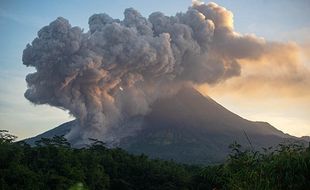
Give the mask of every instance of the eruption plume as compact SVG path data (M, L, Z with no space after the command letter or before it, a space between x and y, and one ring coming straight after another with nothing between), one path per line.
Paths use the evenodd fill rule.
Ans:
M94 14L89 19L89 31L85 33L78 27L72 27L66 19L60 17L41 29L38 33L38 37L33 40L32 45L28 44L23 53L23 65L35 67L36 72L27 75L26 79L28 86L25 97L35 104L47 104L67 110L77 119L77 126L67 135L68 139L78 139L79 143L87 143L88 138L95 138L109 142L117 142L131 126L124 124L128 118L146 115L150 110L150 105L157 99L177 92L178 88L185 84L215 84L231 77L240 75L241 68L237 60L242 58L255 59L262 55L271 44L252 35L242 35L234 32L232 13L224 8L213 3L207 4L194 2L186 13L179 13L174 16L169 17L159 12L152 13L148 18L143 17L140 13L131 8L125 10L123 20L115 19L106 14Z

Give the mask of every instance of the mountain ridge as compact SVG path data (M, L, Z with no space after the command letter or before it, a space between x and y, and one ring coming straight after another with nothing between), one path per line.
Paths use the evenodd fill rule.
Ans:
M152 106L152 111L144 117L141 129L131 136L124 137L120 142L118 146L134 154L145 154L153 158L159 158L168 160L172 159L184 163L204 164L217 163L223 161L227 156L230 150L228 146L235 141L248 148L252 146L256 149L263 147L274 146L286 140L297 140L297 138L282 132L266 122L252 121L247 120L228 110L209 97L205 97L193 88L185 87L179 91L176 95L156 101ZM73 120L35 137L25 141L31 143L43 137L51 137L51 135L64 135L68 133L70 129L77 121Z

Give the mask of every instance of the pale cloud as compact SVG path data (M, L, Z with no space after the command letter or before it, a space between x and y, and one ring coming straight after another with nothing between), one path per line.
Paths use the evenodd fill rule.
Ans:
M294 42L284 43L277 43L273 42L257 59L242 59L238 60L242 68L242 75L223 82L215 86L201 85L197 87L199 91L214 98L227 108L248 119L266 121L272 124L283 131L297 136L310 135L310 71L309 66L310 58L308 53L310 46L300 45Z
M4 129L8 130L13 134L18 136L18 139L21 139L33 136L34 134L38 134L46 131L60 124L73 119L69 116L67 112L59 109L44 105L45 106L35 106L25 99L23 95L26 85L23 72L9 71L0 71L0 81L9 81L9 83L3 82L0 83L0 121L1 125L0 129Z
M249 94L259 96L263 95L267 93L276 96L282 96L299 97L310 97L310 71L307 65L304 64L301 60L301 54L302 52L296 44L288 44L290 43L276 47L273 47L257 60L250 60L244 59L239 61L242 66L242 74L240 77L236 77L228 81L222 83L214 88L215 91L232 91L244 94Z

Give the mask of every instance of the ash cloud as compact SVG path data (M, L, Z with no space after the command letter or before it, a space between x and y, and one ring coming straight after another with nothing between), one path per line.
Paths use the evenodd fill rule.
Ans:
M117 142L128 133L130 126L122 124L129 118L136 116L143 116L151 110L150 105L159 98L172 95L183 85L203 84L207 83L213 85L232 77L241 75L241 67L237 60L242 59L256 59L262 55L269 45L264 40L251 35L242 35L235 32L233 28L233 14L224 8L215 4L193 3L186 13L179 13L174 16L167 16L159 12L152 13L148 18L143 17L139 12L131 8L125 10L123 20L115 19L106 14L94 14L89 19L89 31L85 32L78 27L72 27L68 20L60 17L41 29L32 43L27 45L23 53L23 65L35 67L36 72L27 75L26 79L28 86L25 97L35 104L47 104L67 110L79 121L77 125L67 136L68 140L75 139L77 143L87 143L88 138L95 138L110 142Z

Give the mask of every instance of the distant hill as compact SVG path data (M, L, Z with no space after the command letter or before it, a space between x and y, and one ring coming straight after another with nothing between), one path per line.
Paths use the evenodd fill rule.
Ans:
M231 112L210 98L202 95L196 90L192 88L186 87L179 91L175 96L168 98L159 100L153 104L151 112L144 118L143 127L136 135L122 139L119 146L132 153L138 154L143 153L154 158L160 158L168 160L172 159L176 161L186 163L205 164L221 162L225 159L229 151L228 145L235 141L246 147L257 149L276 145L284 141L291 140L299 139L284 133L265 122L255 122L247 120ZM76 121L72 121L63 124L53 129L35 137L25 140L31 144L43 137L51 137L55 135L64 135L68 133Z
M310 136L302 136L301 139L304 139L302 140L306 141L310 143Z
M34 137L26 139L25 141L31 145L34 145L36 140L37 141L40 140L42 138L50 138L54 136L61 136L66 134L70 132L71 128L76 122L76 120L72 120L74 121L67 122L62 124L55 128L38 135Z

